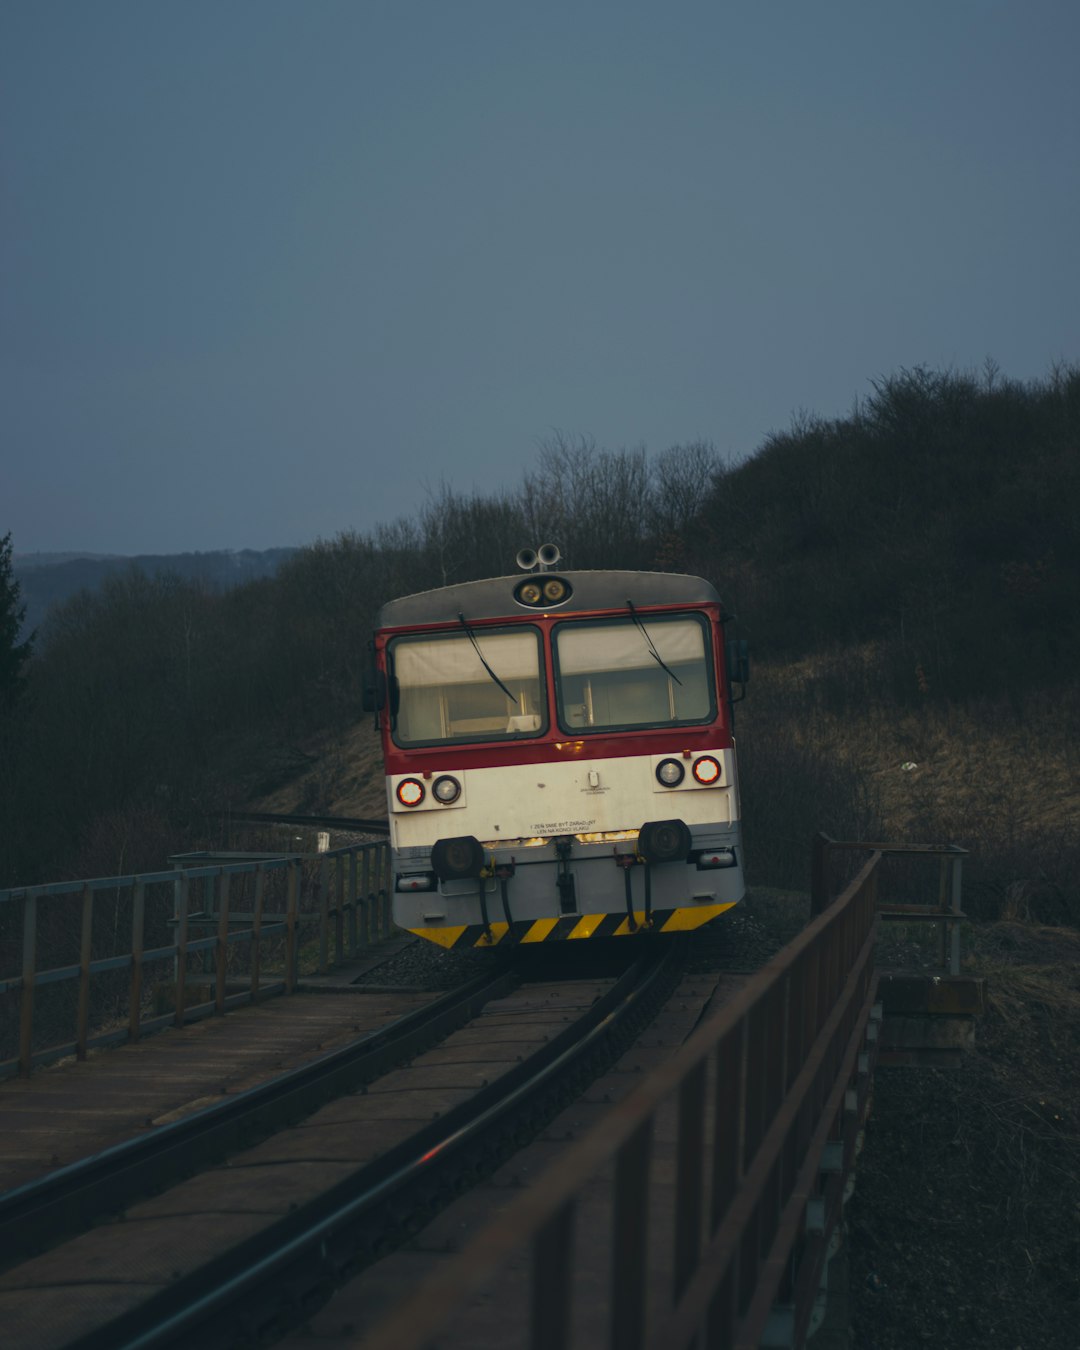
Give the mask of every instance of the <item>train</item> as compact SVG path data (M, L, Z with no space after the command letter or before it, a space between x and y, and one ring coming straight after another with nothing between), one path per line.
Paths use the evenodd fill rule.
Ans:
M386 778L394 920L398 927L448 949L677 933L700 929L743 900L745 889L733 712L749 677L746 641L724 636L730 618L712 584L697 576L643 571L558 570L559 549L548 544L516 555L520 574L454 584L393 600L379 610L363 697L380 730Z

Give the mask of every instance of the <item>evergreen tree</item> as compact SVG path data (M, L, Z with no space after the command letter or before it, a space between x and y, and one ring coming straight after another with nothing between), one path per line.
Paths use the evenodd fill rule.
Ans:
M22 642L18 641L22 622L25 615L25 605L20 604L20 587L13 573L11 532L0 539L0 709L12 706L21 689L23 667L30 656L33 634Z

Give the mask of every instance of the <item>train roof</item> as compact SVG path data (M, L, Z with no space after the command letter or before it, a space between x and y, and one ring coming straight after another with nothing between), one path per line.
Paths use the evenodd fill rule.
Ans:
M557 576L568 582L572 591L570 599L551 609L560 613L626 608L628 600L640 608L659 605L721 603L716 589L702 578L683 574L630 571L555 571L540 575ZM461 613L469 620L536 615L536 611L515 600L514 590L528 574L519 573L513 576L478 580L426 591L387 602L378 613L378 628L398 628L430 623L455 622Z

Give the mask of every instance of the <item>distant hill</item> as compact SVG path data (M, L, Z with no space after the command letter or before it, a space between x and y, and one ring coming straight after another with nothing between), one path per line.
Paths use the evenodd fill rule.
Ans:
M164 555L139 555L131 556L78 553L34 553L13 555L13 569L26 609L24 633L41 627L51 605L65 600L82 590L95 591L106 578L135 567L149 575L167 573L191 580L201 580L219 589L227 589L252 580L275 575L282 563L297 551L294 547L264 550L225 550Z

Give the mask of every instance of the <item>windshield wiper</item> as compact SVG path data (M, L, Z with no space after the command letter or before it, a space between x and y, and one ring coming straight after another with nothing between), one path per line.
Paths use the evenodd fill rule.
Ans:
M487 673L504 693L511 703L517 705L517 699L509 690L490 666L482 653L472 629L466 620L463 613L459 611L458 617L462 626L467 634L478 657Z
M681 687L683 683L664 661L657 650L654 643L637 614L633 602L628 599L627 604L633 619L646 641L651 655L667 674Z

